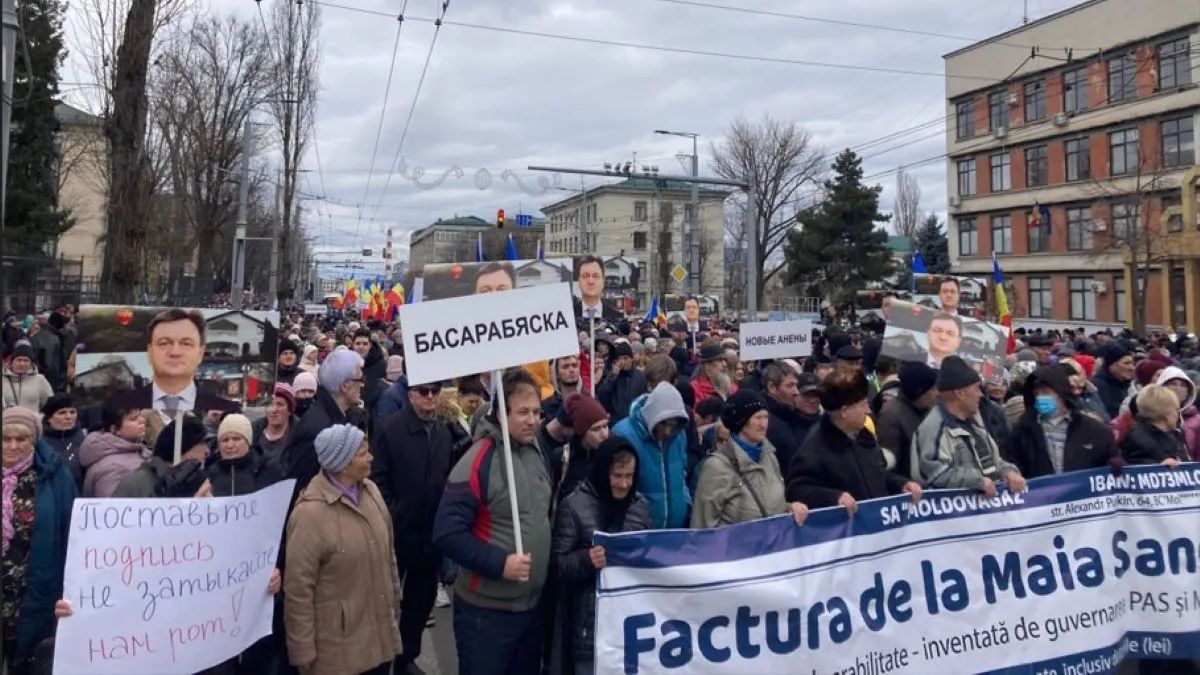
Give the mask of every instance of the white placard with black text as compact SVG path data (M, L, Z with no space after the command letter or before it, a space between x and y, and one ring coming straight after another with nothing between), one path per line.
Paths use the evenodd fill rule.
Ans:
M801 357L810 356L812 347L812 320L792 320L790 321L772 321L743 323L739 326L740 346L740 358L746 361Z
M399 309L409 383L413 385L494 370L577 353L579 348L570 289L568 283L557 283L477 295L405 305Z

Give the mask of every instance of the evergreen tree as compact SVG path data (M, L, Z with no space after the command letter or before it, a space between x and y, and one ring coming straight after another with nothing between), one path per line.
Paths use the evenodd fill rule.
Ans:
M17 59L17 70L14 83L7 198L5 210L5 253L13 255L35 254L69 228L73 222L69 215L57 207L59 153L55 136L59 128L55 113L58 95L59 68L65 56L62 26L65 4L57 0L17 0L16 11L24 31L24 51Z
M892 272L893 266L886 231L876 225L889 219L877 209L882 186L868 187L862 183L861 159L853 152L847 149L838 156L832 166L834 175L823 184L824 198L821 203L800 213L797 218L801 228L790 233L785 253L789 284L819 289L822 296L834 303L851 299L855 291L866 287L868 283L881 281Z
M919 226L914 234L914 248L920 253L930 274L948 274L950 270L949 248L947 234L942 224L934 213L929 213Z

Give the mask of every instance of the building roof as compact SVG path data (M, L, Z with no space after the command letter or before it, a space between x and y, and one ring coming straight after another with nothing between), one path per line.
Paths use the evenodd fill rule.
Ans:
M60 102L55 107L55 116L59 123L66 126L89 125L100 125L102 122L101 118L68 104Z
M655 193L670 192L690 194L691 188L691 182L668 180L644 177L631 177L616 183L606 184L591 188L580 194L575 194L544 206L540 208L544 212L565 206L581 198L588 198L606 192L634 192ZM698 192L700 200L725 200L731 192L713 189L709 187L701 186Z
M999 34L987 38L944 54L943 59L951 58L979 47L991 43L1001 41L1027 30L1052 21L1067 15L1107 1L1108 0L1087 0L1053 13Z

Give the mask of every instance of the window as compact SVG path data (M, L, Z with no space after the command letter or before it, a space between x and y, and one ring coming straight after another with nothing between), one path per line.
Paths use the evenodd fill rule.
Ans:
M1038 214L1030 211L1027 215L1028 231L1028 252L1032 253L1049 251L1050 245L1050 237L1051 227L1049 222L1044 222L1039 218L1038 222L1034 223L1033 220Z
M647 246L647 234L644 232L633 232L633 248L636 250L646 250Z
M992 250L997 254L1012 254L1012 234L1011 217L1007 215L991 216Z
M1070 114L1085 110L1087 106L1087 76L1085 67L1064 72L1062 76L1063 96L1063 112Z
M1038 80L1024 84L1024 117L1026 122L1044 119L1046 116L1046 93L1044 80Z
M658 245L660 251L670 251L672 248L672 232L660 232Z
M1126 298L1125 279L1123 275L1114 277L1112 285L1114 305L1114 317L1117 322L1126 322L1126 313L1125 308Z
M974 99L969 99L956 104L956 137L959 139L969 138L975 135L974 122Z
M588 223L593 223L597 222L598 218L597 204L593 203L586 206L586 219Z
M1110 151L1110 170L1112 175L1116 175L1134 172L1138 170L1138 139L1139 133L1137 128L1109 133Z
M1129 241L1130 233L1135 232L1139 224L1139 205L1135 202L1118 202L1111 205L1112 228L1113 235L1123 241Z
M660 222L669 223L674 219L674 203L664 201L659 203L659 210L658 217Z
M1158 45L1158 68L1159 74L1158 89L1163 90L1182 86L1191 83L1190 45L1187 36Z
M1095 296L1092 286L1094 280L1090 277L1071 277L1069 281L1070 303L1070 320L1095 320Z
M1177 213L1168 216L1168 232L1181 232L1183 228L1183 219L1181 214ZM1179 207L1181 204L1181 199L1177 196L1168 195L1162 198L1162 208L1164 212L1174 207Z
M978 254L978 232L976 223L973 218L963 218L958 220L959 255L968 256Z
M1006 107L1007 91L996 91L988 94L989 130L992 131L999 128L1007 128L1008 122Z
M1048 181L1048 159L1047 146L1041 145L1025 149L1026 175L1026 187L1045 186Z
M1108 60L1108 101L1113 102L1126 100L1134 97L1136 93L1136 60L1133 52Z
M638 276L639 280L645 280L647 272L647 266L645 262L638 262L637 264Z
M1066 181L1076 181L1090 178L1090 151L1089 140L1086 136L1082 138L1070 139L1065 142L1066 176Z
M1011 161L1009 152L1003 152L994 154L990 156L990 171L991 191L996 192L1009 190L1012 188L1011 181Z
M1169 167L1192 165L1195 161L1195 151L1193 119L1190 115L1185 117L1163 121L1161 127L1163 165Z
M636 221L646 221L648 216L647 204L645 201L634 201L634 214L633 219Z
M1028 281L1029 291L1029 318L1050 318L1052 302L1051 281L1049 277L1029 277Z
M1093 224L1089 207L1069 208L1065 212L1067 216L1068 250L1089 250L1093 248Z
M693 204L689 202L689 203L684 204L684 222L691 222L693 209Z
M977 190L976 175L976 164L975 159L971 159L959 160L957 164L958 178L958 192L960 196L967 196L975 194Z

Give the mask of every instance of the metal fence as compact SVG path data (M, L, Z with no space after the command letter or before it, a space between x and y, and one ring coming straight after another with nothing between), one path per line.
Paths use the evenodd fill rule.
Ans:
M0 293L5 311L11 311L21 314L32 314L66 304L78 305L86 296L99 296L98 279L82 276L82 259L40 257L0 256Z

